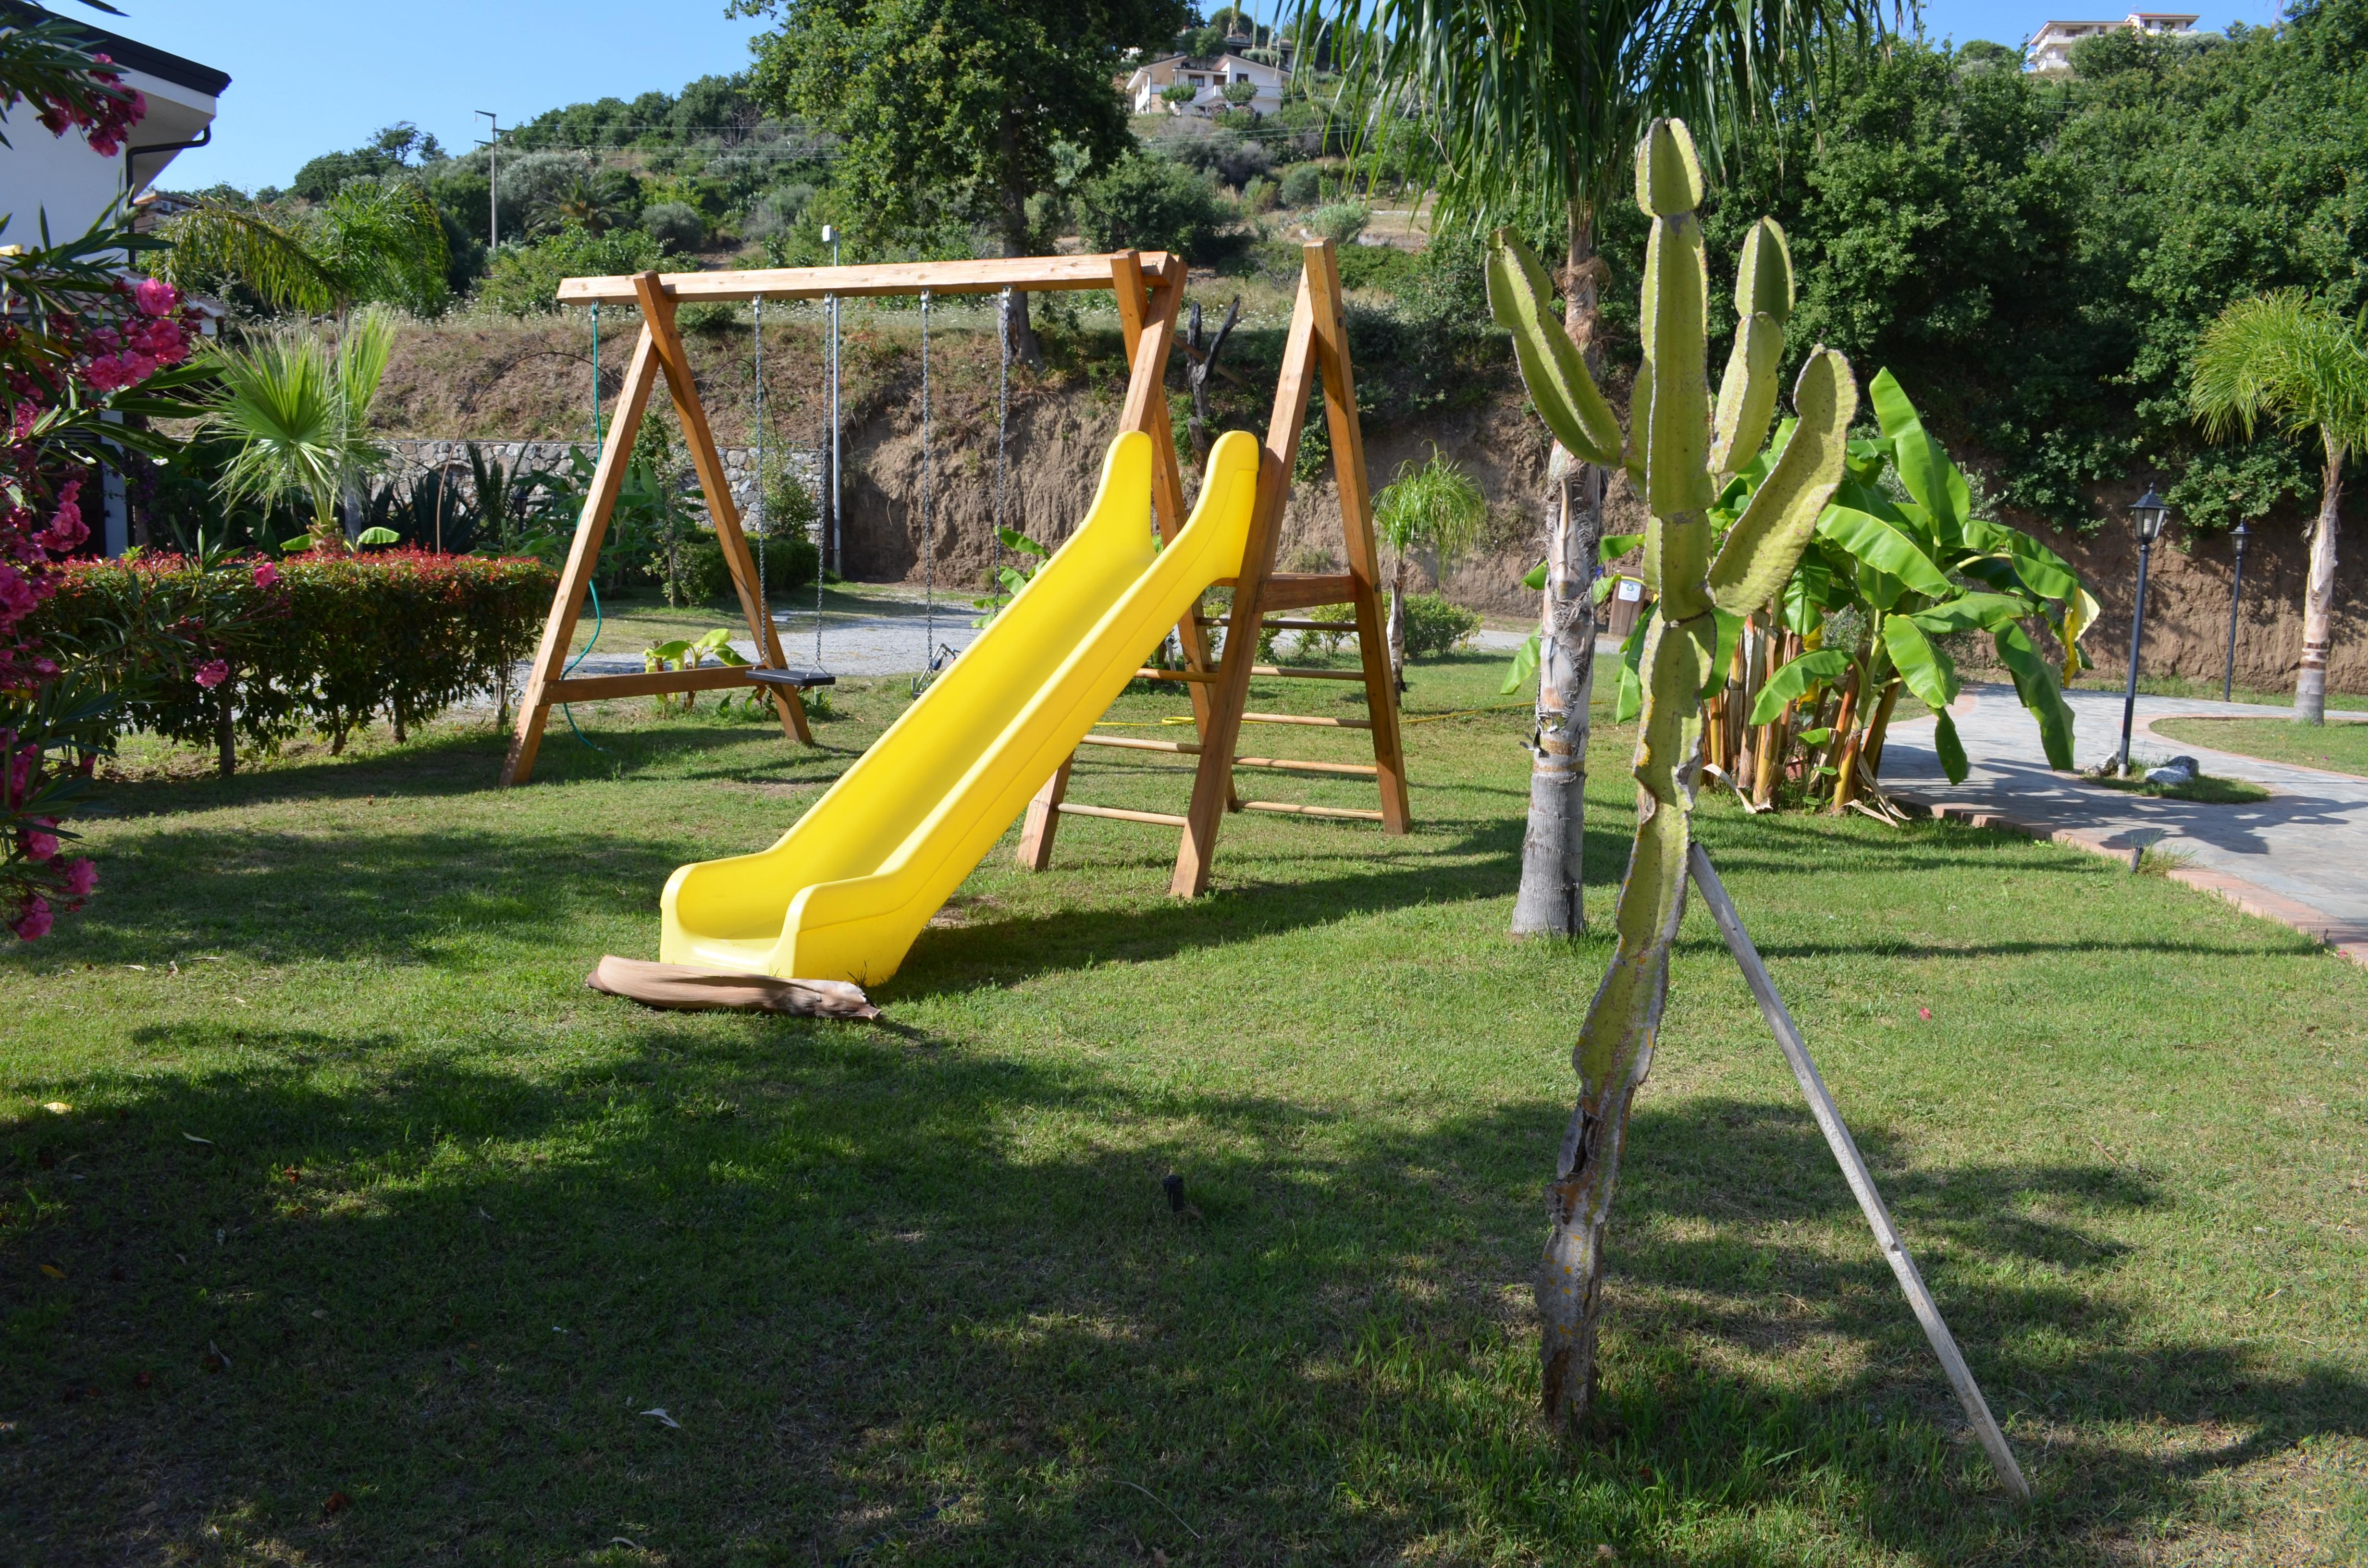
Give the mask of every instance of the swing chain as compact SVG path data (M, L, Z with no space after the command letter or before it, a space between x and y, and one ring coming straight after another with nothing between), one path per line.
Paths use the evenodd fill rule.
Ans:
M925 635L924 667L914 682L915 697L934 678L939 667L934 622L934 555L931 510L933 492L933 468L930 352L931 292L925 289L917 295L920 316L922 475L919 510L925 584Z
M763 370L762 295L753 301L754 369L756 384L755 481L757 596L765 624L768 630L772 624L766 564L766 536L769 530L765 443L767 422L766 392ZM761 642L757 651L758 661L764 661L768 649Z
M1005 586L1003 562L1003 534L1006 526L1008 453L1013 290L1008 285L1002 290L999 313L1000 365L994 529L995 571L991 598L999 614Z

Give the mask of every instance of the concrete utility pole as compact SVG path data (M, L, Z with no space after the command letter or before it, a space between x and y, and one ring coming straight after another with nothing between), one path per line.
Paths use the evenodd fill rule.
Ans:
M479 142L488 149L489 199L489 249L498 246L498 183L497 165L498 118L495 111L475 111L475 115L489 119L489 137Z

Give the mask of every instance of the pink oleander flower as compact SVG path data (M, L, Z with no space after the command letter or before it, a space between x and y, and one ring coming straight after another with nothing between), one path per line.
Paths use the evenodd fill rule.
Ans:
M133 291L138 307L143 314L153 317L167 316L178 304L179 297L173 286L159 279L148 278L140 279L134 287Z
M40 831L31 831L25 834L23 841L26 858L35 863L43 863L57 857L60 847L60 841L54 834Z
M12 621L29 614L39 602L39 596L31 580L13 566L0 563L0 621Z
M82 517L78 503L81 480L68 481L60 490L57 506L50 527L34 536L34 540L52 554L63 555L69 553L88 539L89 531Z
M64 867L64 888L68 895L76 900L87 899L95 889L97 881L95 862L85 858L72 860Z
M49 934L53 925L52 912L46 900L36 895L27 899L17 916L11 924L11 928L19 938L28 941L37 940Z
M199 665L195 673L195 680L199 687L210 689L219 687L228 679L230 672L225 660L215 659Z
M254 569L253 577L256 587L268 590L278 583L279 575L272 563L266 561L257 563Z

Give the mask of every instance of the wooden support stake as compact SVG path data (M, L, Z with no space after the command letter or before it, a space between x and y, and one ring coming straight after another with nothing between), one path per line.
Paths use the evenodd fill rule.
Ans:
M1059 811L1075 758L1064 758L1028 806L1017 859L1022 869L1039 872L1048 868L1057 827Z
M1937 1306L1899 1235L1869 1170L1806 1049L1805 1044L1701 843L1690 846L1691 873L1786 1058L1821 1130L1883 1252L2001 1480L2020 1501L2030 1502L2030 1487Z

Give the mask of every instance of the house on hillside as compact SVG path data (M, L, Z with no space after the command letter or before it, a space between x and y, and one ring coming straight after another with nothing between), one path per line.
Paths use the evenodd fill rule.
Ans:
M1165 56L1140 64L1121 86L1133 114L1142 115L1167 112L1209 115L1229 106L1224 89L1237 83L1249 83L1256 92L1246 106L1264 115L1281 108L1291 76L1290 69L1228 51L1212 58L1198 59L1180 54ZM1170 104L1162 97L1166 89L1180 85L1195 89L1190 103Z
M147 109L124 145L109 157L95 153L79 130L56 137L40 123L32 106L21 102L0 115L0 131L9 144L0 150L0 244L39 244L43 218L53 241L82 234L119 199L136 197L153 183L180 151L208 143L219 97L231 81L228 74L20 0L0 0L0 34L53 20L65 22L84 49L108 57L127 85L143 95Z
M2071 72L2070 51L2074 43L2083 38L2125 29L2158 35L2192 35L2199 17L2190 14L2133 13L2119 20L2052 20L2045 22L2026 47L2026 69L2049 75Z

